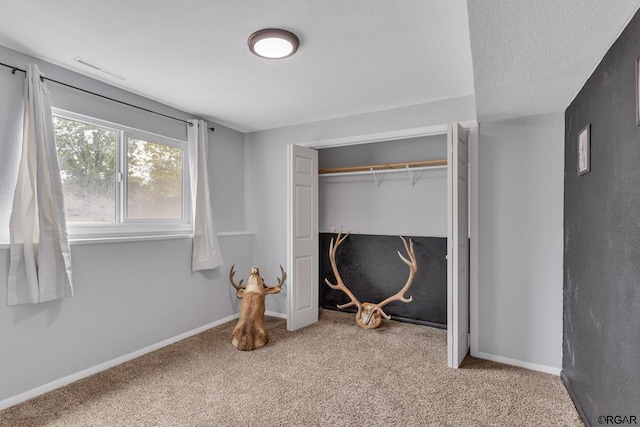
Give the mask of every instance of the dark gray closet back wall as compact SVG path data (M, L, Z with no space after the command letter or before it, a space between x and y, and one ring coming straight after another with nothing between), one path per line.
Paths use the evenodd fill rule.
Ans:
M599 425L598 416L636 416L640 422L640 128L636 124L636 61L640 54L640 12L636 14L565 112L564 291L563 378L579 410L591 425ZM577 135L587 124L591 124L591 171L581 177L577 173Z

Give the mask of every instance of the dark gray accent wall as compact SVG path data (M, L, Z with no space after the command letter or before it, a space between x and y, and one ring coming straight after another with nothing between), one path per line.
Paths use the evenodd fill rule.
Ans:
M640 420L640 128L636 124L636 61L640 54L640 13L636 14L565 112L564 293L563 378L575 403L587 424L599 425L598 416L635 416ZM577 135L589 123L591 128L591 171L581 177L577 172Z

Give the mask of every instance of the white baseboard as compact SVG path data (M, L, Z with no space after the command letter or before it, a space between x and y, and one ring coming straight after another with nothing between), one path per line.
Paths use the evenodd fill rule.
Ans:
M271 311L265 311L265 315L278 318L287 319L287 315L285 314L275 312Z
M544 365L537 364L495 355L487 353L480 352L471 355L475 357L509 365L520 367L532 370L559 376L561 372L561 368L556 368Z
M1 401L0 402L0 411L61 387L90 376L113 367L151 352L182 340L238 318L240 314L235 314L205 325L141 349L72 374L27 391Z

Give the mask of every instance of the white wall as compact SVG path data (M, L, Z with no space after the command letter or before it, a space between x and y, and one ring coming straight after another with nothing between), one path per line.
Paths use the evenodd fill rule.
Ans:
M0 214L0 385L0 409L29 394L32 389L105 363L228 317L236 312L238 303L227 280L227 268L195 274L190 269L191 239L71 245L75 297L42 304L6 307L6 288L9 254L6 244L9 240L8 224L19 159L24 74L11 75L11 70L1 67L0 72ZM217 131L210 133L209 158L217 227L222 232L244 231L244 135L211 122ZM157 116L49 83L52 106L186 140L186 124ZM27 63L36 62L48 77L179 118L192 118L188 114L4 48L0 46L0 61L24 69ZM252 234L228 233L220 238L225 265L236 264L238 271L248 271L252 264L253 238Z
M473 96L468 96L409 107L275 129L250 133L245 135L245 170L246 228L255 232L255 246L254 259L267 279L273 281L279 272L278 265L286 262L286 144L305 144L311 141L318 141L430 126L475 119L475 101ZM286 313L286 288L282 293L267 300L267 309L275 312Z
M319 175L319 232L330 232L332 225L337 231L342 228L355 234L370 234L443 237L447 236L447 171L446 166L427 170L412 171L412 177L405 171L377 174L378 187L372 175L329 176ZM324 149L319 150L319 168L369 165L383 163L395 163L428 160L442 160L447 158L447 139L445 134L432 136Z
M564 117L561 112L480 124L479 146L478 219L479 224L478 256L478 356L559 374L562 364L563 213L564 139Z

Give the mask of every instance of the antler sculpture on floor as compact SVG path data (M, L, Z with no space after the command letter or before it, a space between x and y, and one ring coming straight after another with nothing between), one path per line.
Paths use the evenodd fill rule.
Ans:
M333 289L342 291L350 298L350 302L336 306L340 309L355 306L357 310L355 317L356 322L362 329L370 329L377 328L381 323L383 317L388 320L391 317L384 312L383 307L394 301L400 301L406 303L412 302L412 297L406 298L404 295L408 290L412 284L417 271L417 262L414 251L413 242L410 238L409 246L405 239L401 236L406 251L410 259L405 258L398 250L398 254L402 261L409 266L409 276L406 282L399 292L377 304L369 303L360 303L353 293L346 287L338 271L336 263L336 253L339 246L349 235L349 233L343 236L341 232L337 236L334 246L334 241L332 238L329 250L329 256L331 265L337 284L335 285L325 278L326 284Z

